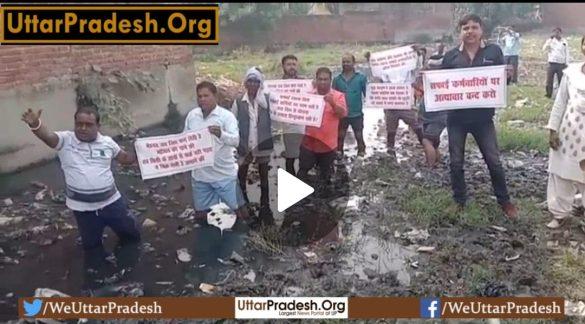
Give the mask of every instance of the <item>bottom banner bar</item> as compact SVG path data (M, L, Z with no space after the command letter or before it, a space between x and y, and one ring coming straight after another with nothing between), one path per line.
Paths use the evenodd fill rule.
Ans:
M454 298L381 297L142 297L138 298L122 297L107 298L72 297L68 298L19 298L19 318L54 319L173 319L354 319L415 318L475 319L486 318L517 319L562 319L566 316L564 298L552 297L542 297Z

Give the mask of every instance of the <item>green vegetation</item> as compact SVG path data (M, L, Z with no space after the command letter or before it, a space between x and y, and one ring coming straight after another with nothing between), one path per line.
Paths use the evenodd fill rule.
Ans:
M565 250L563 254L558 255L554 258L552 266L550 270L550 277L558 288L558 291L563 291L565 297L581 300L585 299L585 256L569 250Z
M501 125L497 129L498 144L500 149L504 151L525 151L536 150L544 155L548 152L549 148L547 131L544 129L530 127L526 128L517 128Z
M501 212L495 204L491 204L487 206L481 206L474 201L469 203L464 211L458 211L451 196L451 192L446 188L423 188L417 185L410 188L399 199L399 204L402 210L415 217L417 223L424 226L434 226L452 224L458 224L468 226L486 226L493 223L496 217L501 216Z

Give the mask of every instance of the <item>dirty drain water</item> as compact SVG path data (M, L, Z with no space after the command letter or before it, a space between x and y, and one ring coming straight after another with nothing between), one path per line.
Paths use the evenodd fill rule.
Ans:
M192 203L190 179L188 173L157 179L142 181L136 168L123 168L116 166L114 170L117 185L141 223L149 219L148 226L143 228L143 236L137 255L118 253L99 273L89 270L90 275L106 279L96 286L87 284L88 262L84 263L84 254L79 244L75 220L62 202L52 201L48 194L42 201L35 201L35 196L41 189L29 185L33 181L41 182L56 194L63 192L64 184L58 161L53 161L15 174L3 175L0 179L0 204L9 197L13 202L12 206L0 207L0 214L9 217L22 217L21 223L2 225L0 237L0 273L3 283L0 287L0 320L15 319L17 297L32 296L36 288L51 288L73 296L80 296L85 288L92 287L95 295L140 294L146 296L198 294L200 282L212 284L223 281L233 268L233 263L228 262L234 252L244 255L243 247L248 231L237 227L222 233L216 227L197 224L190 213ZM394 247L393 243L385 242L386 246L372 237L364 236L360 244L355 244L360 250L347 259L350 270L364 278L364 269L369 268L380 273L397 270L399 281L407 284L410 278L401 265L410 254ZM385 150L384 136L380 136L379 122L383 117L383 111L366 109L364 136L368 147L366 159L376 151ZM339 240L337 218L322 221L317 234L306 234L304 239L292 245ZM284 159L280 158L281 144L277 143L270 173L271 207L276 212L276 175L278 166L284 167ZM256 167L250 167L253 184L248 185L250 201L259 201L259 181ZM255 268L263 266L272 267L271 260L256 254L248 266ZM351 130L347 135L346 156L355 161L355 147ZM105 243L106 251L115 251L116 235L107 228ZM187 249L192 258L190 262L179 261L176 254L178 249ZM373 253L379 256L378 260L361 261L357 255L369 256ZM311 222L304 222L308 233L317 228L314 217ZM166 134L162 128L149 131L149 136ZM358 222L351 235L358 235L362 230ZM285 220L276 218L276 226L282 226ZM353 162L345 161L349 173ZM122 146L129 146L130 142L121 142ZM306 217L315 216L305 212ZM122 269L127 264L131 269ZM30 231L34 228L43 230Z
M346 239L350 245L350 253L343 258L346 264L343 271L347 275L352 275L357 274L360 279L367 280L372 274L381 275L389 273L395 273L397 279L401 285L406 286L410 285L410 280L409 267L406 261L415 256L416 252L411 248L363 233L365 225L362 220L352 223L351 232Z

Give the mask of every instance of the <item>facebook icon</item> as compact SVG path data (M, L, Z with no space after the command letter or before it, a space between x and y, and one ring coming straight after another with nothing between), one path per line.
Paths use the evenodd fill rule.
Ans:
M440 299L434 298L422 298L420 301L420 316L423 318L440 318L441 310L441 304Z

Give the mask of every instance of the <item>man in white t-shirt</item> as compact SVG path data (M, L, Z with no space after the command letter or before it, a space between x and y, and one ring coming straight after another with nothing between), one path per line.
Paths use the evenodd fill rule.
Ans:
M567 67L570 62L570 53L567 39L562 37L562 29L558 27L553 29L553 33L543 46L543 51L545 51L547 55L548 66L547 71L546 85L545 89L547 97L552 99L554 78L556 75L559 86L563 75L563 70Z
M66 205L75 215L84 250L89 251L103 250L102 237L105 227L110 227L118 236L122 244L140 241L140 233L138 224L136 219L128 213L127 206L116 186L111 168L112 158L122 164L133 164L136 160L135 154L124 151L111 137L100 134L100 117L98 111L89 107L79 107L74 116L75 124L74 131L50 131L42 122L40 118L42 109L36 112L29 109L22 115L22 119L36 136L50 147L57 150L65 178L66 188Z

